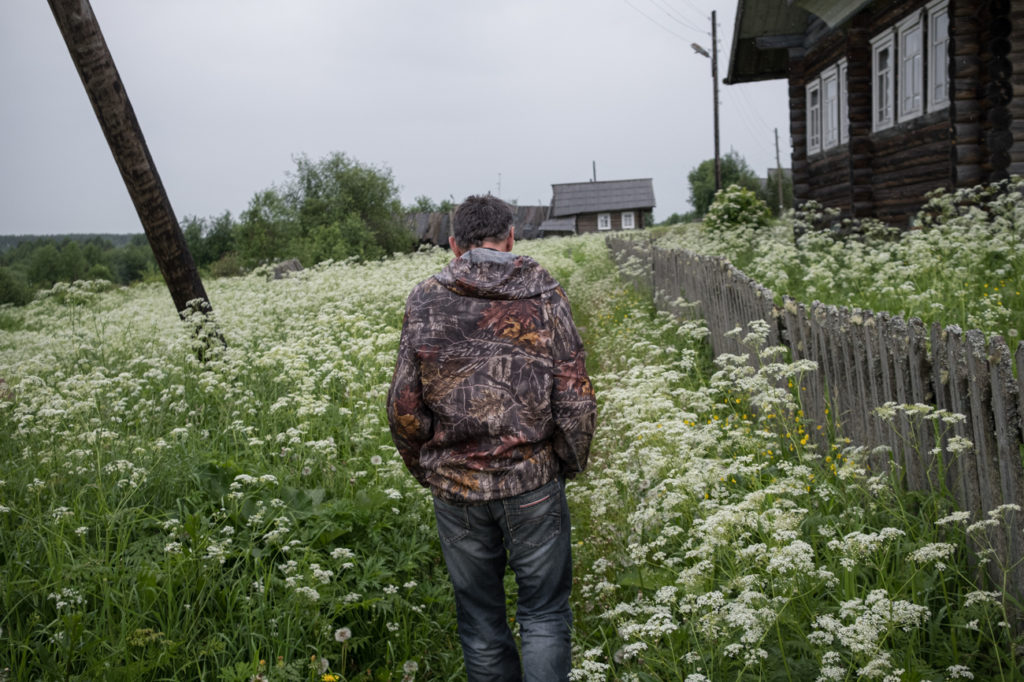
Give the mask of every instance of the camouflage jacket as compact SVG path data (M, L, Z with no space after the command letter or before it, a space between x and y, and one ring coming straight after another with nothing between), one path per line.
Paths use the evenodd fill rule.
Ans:
M419 283L408 297L396 367L387 400L387 412L393 440L411 474L441 498L457 502L481 502L508 497L537 488L561 473L570 478L585 468L595 424L595 397L584 364L585 355L565 293L555 280L533 258L477 247L450 262L440 273Z

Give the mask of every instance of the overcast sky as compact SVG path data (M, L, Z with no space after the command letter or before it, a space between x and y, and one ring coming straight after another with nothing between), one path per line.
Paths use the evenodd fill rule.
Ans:
M711 48L711 9L718 10L719 78L727 73L736 0L519 0L503 3L459 0L91 0L94 9L176 214L202 217L243 211L254 193L285 180L296 154L318 159L338 150L365 164L391 169L406 205L422 194L438 201L487 191L520 204L549 204L552 183L589 181L595 161L597 180L654 178L656 220L690 209L686 174L713 153L711 61L693 52L691 42ZM54 234L74 232L139 232L143 231L47 3L42 0L1 0L0 19L0 234ZM790 144L785 80L720 87L722 154L735 148L760 175L775 164L774 130L778 128L783 166L789 166Z

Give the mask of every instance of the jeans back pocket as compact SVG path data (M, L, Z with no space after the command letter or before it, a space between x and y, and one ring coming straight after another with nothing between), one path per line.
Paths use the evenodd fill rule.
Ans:
M511 538L513 543L532 547L541 546L560 534L562 529L564 502L564 494L561 480L557 478L534 490L506 499L504 504Z

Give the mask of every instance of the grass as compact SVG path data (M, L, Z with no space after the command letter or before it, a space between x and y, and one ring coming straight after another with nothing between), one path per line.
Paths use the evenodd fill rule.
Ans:
M178 323L163 287L151 285L101 291L71 285L22 309L2 310L0 373L7 385L0 403L0 668L9 680L444 680L462 677L452 598L436 538L428 494L405 472L388 436L383 410L406 295L415 282L437 271L449 256L434 250L363 265L325 263L276 282L259 273L207 283L217 316ZM745 331L757 367L739 358L709 358L702 324L672 321L619 281L600 236L521 243L565 284L589 351L588 363L601 403L591 471L570 484L576 557L576 679L966 679L1021 679L1019 643L1005 624L1014 605L1007 594L977 576L966 538L1002 529L999 519L962 519L943 495L905 494L896 480L867 476L856 443L833 443L830 452L812 451L799 402L787 384L812 367L789 364L777 349L763 348L761 329ZM196 359L195 340L216 328L228 341L203 364ZM942 414L933 416L935 429L949 428Z

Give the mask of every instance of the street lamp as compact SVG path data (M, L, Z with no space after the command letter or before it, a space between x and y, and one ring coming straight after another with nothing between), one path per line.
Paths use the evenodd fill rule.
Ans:
M697 54L711 59L713 86L714 137L715 188L716 192L721 189L722 182L721 177L721 168L719 134L719 109L717 55L717 30L716 11L712 10L712 49L711 54L704 48L695 42L690 45Z

